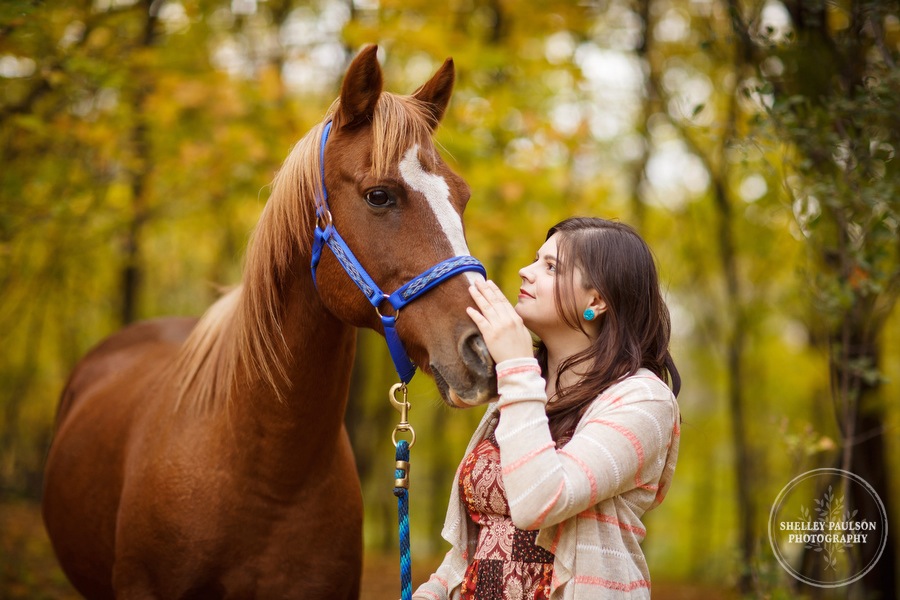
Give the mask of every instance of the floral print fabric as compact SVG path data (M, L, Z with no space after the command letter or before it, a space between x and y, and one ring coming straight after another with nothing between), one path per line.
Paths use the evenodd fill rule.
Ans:
M470 517L479 527L479 537L474 559L468 566L461 590L461 599L466 600L543 600L549 598L554 555L536 544L537 531L526 531L516 528L510 519L507 499L502 480L499 450L495 439L492 435L480 443L464 460L459 479L460 494Z

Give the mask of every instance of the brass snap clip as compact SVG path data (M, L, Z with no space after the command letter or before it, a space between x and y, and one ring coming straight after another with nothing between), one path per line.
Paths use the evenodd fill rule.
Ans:
M405 383L397 383L392 386L389 392L389 399L391 403L400 413L400 422L396 425L392 434L392 440L395 447L398 445L398 433L410 433L410 438L408 444L410 448L415 444L416 439L416 435L414 430L408 421L408 413L410 409L410 405L407 398L408 394L408 390ZM397 392L402 392L402 401L397 399Z

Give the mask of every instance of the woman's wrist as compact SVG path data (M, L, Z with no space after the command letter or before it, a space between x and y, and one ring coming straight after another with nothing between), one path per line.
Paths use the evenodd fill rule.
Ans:
M542 376L538 361L534 357L506 359L496 365L499 397L498 405L501 407L514 403L529 401L536 401L546 404L547 400L545 389L545 382Z
M541 374L539 364L536 358L532 357L519 357L515 358L510 358L497 363L495 368L497 373L498 381L508 376L523 372L535 372L539 375Z

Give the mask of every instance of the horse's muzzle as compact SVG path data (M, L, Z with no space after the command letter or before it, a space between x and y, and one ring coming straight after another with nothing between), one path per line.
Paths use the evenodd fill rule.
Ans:
M445 366L432 363L431 368L437 385L445 402L454 407L467 407L481 405L491 401L496 395L496 376L494 370L495 364L481 335L475 332L461 338L458 347L458 352L464 369L462 374L456 374Z

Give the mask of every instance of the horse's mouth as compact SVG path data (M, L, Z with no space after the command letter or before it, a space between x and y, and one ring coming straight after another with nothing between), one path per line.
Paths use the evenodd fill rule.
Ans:
M432 363L431 371L443 401L449 406L455 408L469 408L489 403L496 395L496 379L493 375L465 388L450 384L442 373L440 368Z

